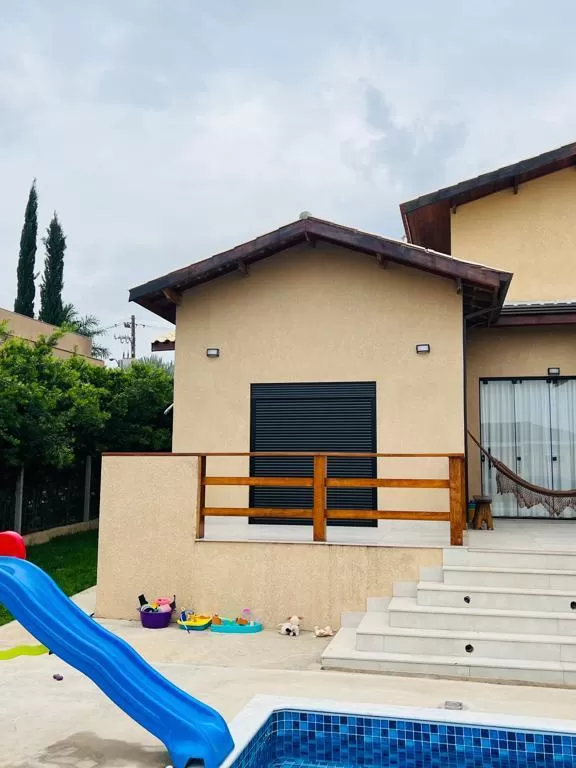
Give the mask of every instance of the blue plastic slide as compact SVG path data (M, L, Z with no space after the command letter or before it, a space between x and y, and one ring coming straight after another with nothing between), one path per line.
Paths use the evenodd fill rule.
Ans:
M186 768L191 765L218 768L232 749L233 741L224 719L214 710L195 699L171 683L146 662L130 645L98 624L73 603L44 571L28 561L0 556L0 600L32 635L56 655L88 676L108 697L131 717L166 745L174 768Z

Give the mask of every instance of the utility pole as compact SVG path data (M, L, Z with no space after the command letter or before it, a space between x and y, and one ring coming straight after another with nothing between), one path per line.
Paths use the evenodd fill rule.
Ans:
M131 315L130 321L124 321L124 327L130 330L130 335L126 336L118 337L122 340L125 339L130 342L130 358L135 360L136 356L136 328L135 315Z
M135 316L134 313L131 317L130 323L131 345L131 358L134 359L136 358L136 327Z
M131 315L129 320L123 322L124 328L129 330L129 333L125 333L118 335L114 334L114 339L120 341L121 345L125 343L130 344L130 353L121 355L123 360L136 360L136 329L138 325L145 327L144 324L137 324L136 322L135 315Z

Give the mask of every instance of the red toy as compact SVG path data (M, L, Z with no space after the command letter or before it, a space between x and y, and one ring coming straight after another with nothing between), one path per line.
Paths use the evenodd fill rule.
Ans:
M8 556L22 559L26 559L26 549L24 540L20 534L12 531L0 533L0 556Z

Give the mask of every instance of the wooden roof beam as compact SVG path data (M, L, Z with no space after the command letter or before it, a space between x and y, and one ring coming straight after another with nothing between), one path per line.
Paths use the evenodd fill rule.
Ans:
M175 290L171 288L163 288L162 291L163 294L168 301L177 306L181 305L182 295Z

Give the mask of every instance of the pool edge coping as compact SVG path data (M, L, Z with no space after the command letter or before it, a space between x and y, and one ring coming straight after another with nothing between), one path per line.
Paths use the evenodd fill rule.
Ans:
M497 728L502 728L576 735L576 720L566 720L482 712L470 710L450 710L443 708L431 708L361 703L348 703L334 700L258 695L249 700L245 707L236 715L229 725L235 746L232 752L220 768L229 768L273 713L285 710L293 710L344 715L376 717Z

